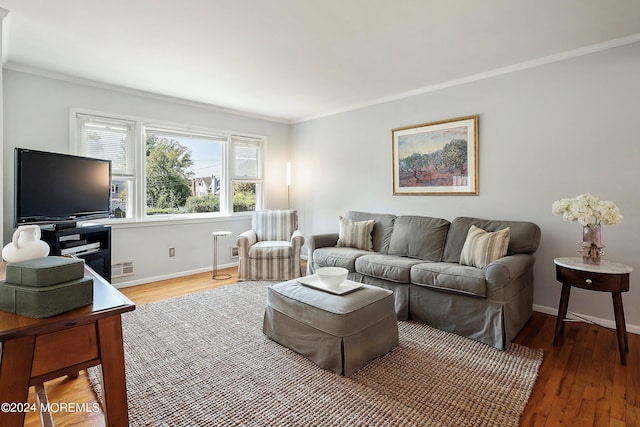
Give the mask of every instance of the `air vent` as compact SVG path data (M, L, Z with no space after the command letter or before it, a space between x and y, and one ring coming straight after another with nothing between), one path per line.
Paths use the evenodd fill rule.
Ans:
M238 258L239 256L239 249L236 245L235 247L231 247L231 258Z
M123 262L113 263L111 267L112 271L112 278L135 275L133 261L125 261Z

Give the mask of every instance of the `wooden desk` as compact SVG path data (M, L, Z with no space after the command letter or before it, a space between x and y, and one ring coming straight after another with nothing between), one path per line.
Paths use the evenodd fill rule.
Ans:
M101 364L104 401L105 426L128 426L128 416L121 317L122 313L135 310L135 305L109 283L86 266L84 274L94 279L94 303L50 318L37 319L0 311L0 340L2 347L0 366L0 403L19 404L27 402L29 387L65 375L74 375L80 370ZM0 426L22 426L24 422L24 412L14 412L0 411ZM0 280L5 278L5 264L0 264Z
M628 352L628 341L621 293L629 291L629 278L631 267L618 263L604 261L599 265L584 264L581 258L575 257L568 257L564 258L556 258L554 262L556 266L556 279L562 283L562 291L556 324L553 344L556 345L564 329L564 320L567 313L570 291L572 286L583 289L602 292L611 292L613 303L616 326L618 344L622 365L626 365L626 352Z

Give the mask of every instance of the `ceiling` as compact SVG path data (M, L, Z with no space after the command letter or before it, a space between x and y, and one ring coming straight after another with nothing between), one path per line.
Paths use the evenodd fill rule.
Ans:
M275 0L0 0L0 7L10 11L3 28L3 58L6 68L92 81L197 102L289 123L300 121L429 90L504 70L515 69L599 48L640 41L640 1L634 0Z

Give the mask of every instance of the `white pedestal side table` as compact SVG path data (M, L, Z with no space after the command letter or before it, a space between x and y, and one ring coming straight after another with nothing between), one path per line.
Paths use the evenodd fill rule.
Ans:
M212 233L214 240L214 244L213 267L213 271L212 278L216 280L222 280L231 278L231 274L218 274L217 260L218 244L218 237L228 236L232 234L230 231L214 231Z

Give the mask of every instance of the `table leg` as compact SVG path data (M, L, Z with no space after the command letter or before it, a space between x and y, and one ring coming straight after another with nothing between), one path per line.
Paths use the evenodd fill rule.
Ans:
M231 274L219 274L218 271L217 261L218 243L218 235L214 235L214 248L213 269L213 273L212 278L216 280L222 280L231 278Z
M120 426L124 427L128 425L128 414L124 360L124 352L121 321L120 315L99 319L97 323L98 331L98 337L102 367L102 378L104 405L105 425L113 427Z
M622 365L626 365L626 353L628 350L628 338L626 330L626 325L621 294L620 292L612 292L612 296L614 311L616 326L618 344Z
M217 269L217 235L214 235L214 247L213 266L213 273L212 278L215 279L218 272Z
M4 405L20 405L27 402L33 358L35 346L35 335L30 335L6 341L2 343L2 357L0 363L0 403ZM11 411L12 407L8 406L9 411L0 411L0 425L4 427L17 426L23 426L25 412L20 410ZM19 410L19 406L15 407Z
M35 388L38 407L40 413L41 427L54 427L54 423L53 421L52 414L49 410L49 405L48 398L44 384L36 384Z
M556 324L553 345L557 345L560 336L564 333L564 320L566 317L567 312L570 293L571 289L571 285L563 283L561 296Z

